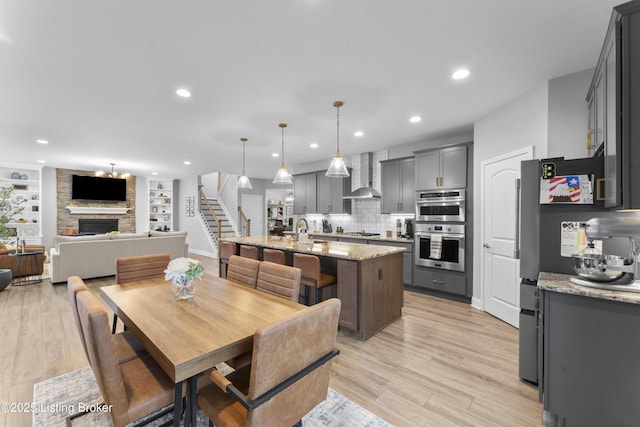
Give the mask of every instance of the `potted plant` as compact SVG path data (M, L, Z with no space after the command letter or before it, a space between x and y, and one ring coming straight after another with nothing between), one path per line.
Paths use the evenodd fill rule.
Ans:
M11 222L15 216L20 214L24 209L24 202L27 200L14 200L12 196L14 191L13 187L0 187L0 249L4 249L4 243L7 239L16 235L15 229L11 228L7 228L7 224ZM10 269L2 268L0 271L0 291L6 288L12 282L12 273Z

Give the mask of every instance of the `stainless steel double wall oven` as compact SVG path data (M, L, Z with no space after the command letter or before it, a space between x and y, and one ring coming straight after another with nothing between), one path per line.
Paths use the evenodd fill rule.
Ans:
M414 243L415 265L420 266L464 272L465 268L465 243L466 237L465 214L466 190L460 189L458 190L440 190L418 191L416 195L416 221L414 235Z

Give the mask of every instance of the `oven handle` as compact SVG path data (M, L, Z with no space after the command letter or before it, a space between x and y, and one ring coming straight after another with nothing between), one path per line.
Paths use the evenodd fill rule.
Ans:
M520 224L520 197L521 181L519 177L515 181L515 219L514 250L514 259L520 259L520 232L519 228Z
M462 234L441 233L414 233L414 238L425 237L429 237L433 235L442 235L443 239L447 238L448 239L464 239L466 235Z

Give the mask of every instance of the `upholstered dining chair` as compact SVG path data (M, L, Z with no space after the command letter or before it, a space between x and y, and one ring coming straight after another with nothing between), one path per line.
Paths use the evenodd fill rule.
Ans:
M149 255L116 258L116 283L120 285L140 280L164 276L164 271L167 267L171 259L169 254L153 254ZM112 328L112 333L115 333L117 325L117 316L114 312Z
M216 369L211 374L212 384L200 390L198 394L198 405L217 427L244 426L292 426L327 397L332 358L339 354L335 347L336 336L341 303L338 299L333 298L286 317L279 321L258 329L255 334L251 366L235 371L226 378Z
M104 402L110 407L109 414L115 427L122 427L169 405L174 402L175 384L149 354L122 362L118 361L109 324L107 310L92 292L80 292L76 295L79 316L90 364Z
M240 256L256 260L259 260L259 255L258 248L254 246L245 245L241 245L240 248Z
M114 334L112 337L113 344L118 362L124 362L148 354L142 343L135 337L131 331L124 331L126 332ZM78 292L91 292L84 282L79 276L70 276L67 282L68 293L74 318L85 354L89 360L89 357L79 316L76 297Z
M235 255L232 255L229 260L227 272L227 279L250 287L255 288L257 280L258 272L260 265L260 261Z
M294 253L293 256L293 266L302 269L301 285L307 286L305 294L305 304L309 306L309 288L315 289L315 299L316 303L320 302L321 296L321 289L327 286L336 285L337 287L337 280L336 276L322 272L319 258L314 255Z
M231 256L236 254L236 244L232 242L221 242L219 249L219 276L225 278L226 276L229 260Z
M257 282L256 289L297 302L299 297L301 274L301 270L298 268L272 263L273 262L263 261L260 266L257 278Z
M283 251L274 249L264 248L263 251L263 261L271 262L283 265L285 264L285 254Z

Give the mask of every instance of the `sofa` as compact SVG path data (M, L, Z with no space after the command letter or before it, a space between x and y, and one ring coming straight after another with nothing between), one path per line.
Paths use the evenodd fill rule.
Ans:
M122 257L167 253L173 258L188 256L187 231L164 232L156 231L142 233L135 233L65 236L56 236L55 247L50 248L50 255L51 283L66 283L68 276L78 276L84 279L116 275L116 259Z
M45 256L44 252L46 247L39 245L26 245L25 250L26 252L37 251L43 251L43 253L36 256L37 262L34 270L31 270L31 265L29 265L29 270L24 271L20 274L17 275L14 268L16 257L8 255L11 253L15 253L16 249L14 248L4 246L4 244L0 243L0 269L8 269L12 271L13 277L18 277L26 275L41 275L43 271Z

